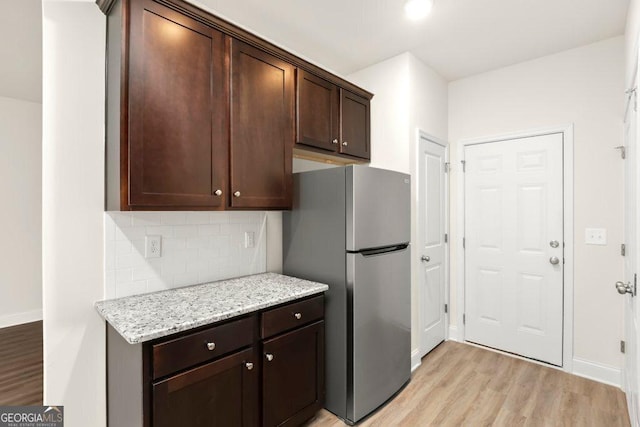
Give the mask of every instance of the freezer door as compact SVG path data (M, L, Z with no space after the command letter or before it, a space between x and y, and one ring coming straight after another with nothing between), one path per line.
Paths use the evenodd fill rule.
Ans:
M410 379L410 347L411 343L410 322L410 248L384 254L366 256L360 253L347 253L348 311L348 350L349 354L347 394L347 418L353 422L357 422L382 404L401 388Z
M380 247L400 243L410 242L410 176L397 172L357 165L346 167L346 201L347 251L357 251L363 249Z

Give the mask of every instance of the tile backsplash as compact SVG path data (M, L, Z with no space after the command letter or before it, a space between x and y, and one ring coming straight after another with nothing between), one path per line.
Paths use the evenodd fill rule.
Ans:
M266 272L266 212L228 212L105 212L105 298L116 298L258 273ZM162 235L161 258L145 258L145 235ZM253 248L245 248L245 232L252 232L255 237Z

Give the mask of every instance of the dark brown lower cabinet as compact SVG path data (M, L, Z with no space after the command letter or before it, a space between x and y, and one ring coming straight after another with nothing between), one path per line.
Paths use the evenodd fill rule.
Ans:
M235 426L250 427L258 424L258 389L259 375L257 366L247 360L254 360L254 349L248 349L168 378L153 385L153 426L158 427L174 427L178 426L201 427L222 427Z
M263 342L263 379L262 383L263 397L262 407L263 417L263 426L297 426L314 415L324 405L324 322L320 321L312 324L272 338Z

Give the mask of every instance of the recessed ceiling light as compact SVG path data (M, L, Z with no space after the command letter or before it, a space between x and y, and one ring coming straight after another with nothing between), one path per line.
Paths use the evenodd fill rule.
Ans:
M419 20L425 18L429 13L433 5L434 0L406 0L404 7L406 16L411 20Z

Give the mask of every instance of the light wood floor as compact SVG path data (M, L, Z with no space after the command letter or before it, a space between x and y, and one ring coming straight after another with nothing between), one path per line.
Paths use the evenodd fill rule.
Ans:
M43 395L43 358L42 321L0 329L0 406L17 406L42 405Z
M620 389L568 374L561 371L468 345L449 341L442 344L424 358L421 365L414 373L411 381L397 397L358 426L584 426L604 427L629 426L625 396ZM336 417L323 409L316 418L307 423L305 427L336 427L345 425Z

